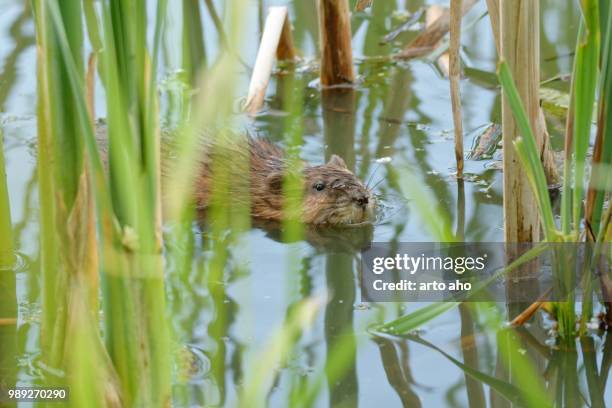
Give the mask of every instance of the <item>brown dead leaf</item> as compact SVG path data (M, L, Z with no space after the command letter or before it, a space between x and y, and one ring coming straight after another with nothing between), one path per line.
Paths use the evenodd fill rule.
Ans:
M355 6L355 11L359 12L363 11L367 8L372 6L373 0L358 0Z

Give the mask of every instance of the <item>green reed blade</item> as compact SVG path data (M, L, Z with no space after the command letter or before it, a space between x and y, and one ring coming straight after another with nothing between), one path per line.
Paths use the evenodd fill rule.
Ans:
M499 379L476 369L468 365L453 357L448 353L431 343L417 336L409 335L405 337L411 341L422 345L439 353L449 361L471 377L482 383L487 385L493 390L503 396L509 401L520 406L537 406L535 405L527 405L530 395L526 396L524 390L508 382ZM543 403L545 405L536 405L542 407L549 405L546 398L539 395L533 399L533 402Z
M409 314L394 320L375 327L371 332L374 333L378 332L386 334L399 335L408 333L417 329L423 325L444 313L456 307L461 303L458 302L440 302L427 305Z

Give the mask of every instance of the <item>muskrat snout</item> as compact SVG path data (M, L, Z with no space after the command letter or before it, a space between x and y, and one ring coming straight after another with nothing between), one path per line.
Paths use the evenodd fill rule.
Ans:
M369 196L363 193L355 197L354 200L358 205L365 208L368 205L369 201Z

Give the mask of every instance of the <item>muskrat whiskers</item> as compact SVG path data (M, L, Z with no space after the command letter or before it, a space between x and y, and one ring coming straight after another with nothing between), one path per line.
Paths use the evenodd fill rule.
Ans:
M377 171L378 171L383 163L379 162L378 162L375 168L368 178L365 184L365 187L370 190L369 185L369 184L372 180Z
M374 186L370 188L368 187L369 190L372 191L382 183L385 179L384 177L379 180L378 180Z

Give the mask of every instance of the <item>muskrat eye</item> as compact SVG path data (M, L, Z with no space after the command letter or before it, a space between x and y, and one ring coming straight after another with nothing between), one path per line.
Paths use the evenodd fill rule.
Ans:
M318 191L322 191L325 187L324 183L320 182L318 182L313 185L313 188Z

